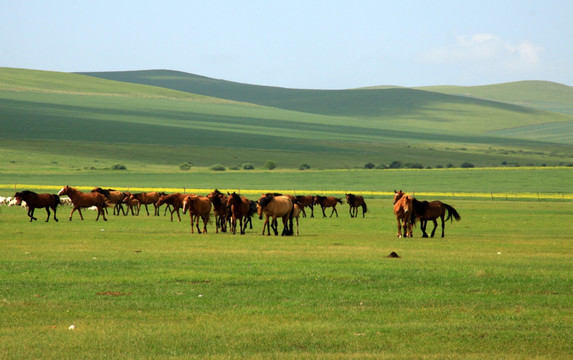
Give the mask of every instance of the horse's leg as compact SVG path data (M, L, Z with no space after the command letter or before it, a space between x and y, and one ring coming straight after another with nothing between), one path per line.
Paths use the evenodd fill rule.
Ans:
M440 237L444 238L445 234L445 223L444 216L441 216L442 232L442 236Z
M45 207L45 208L47 212L47 218L45 222L48 222L50 217L50 213L51 215L49 208L50 210L50 206L49 205Z
M304 218L305 216L306 218L306 213L304 209L304 206L300 207L300 208Z
M33 216L33 208L28 208L28 210L27 214L30 218L30 222L31 222L36 219Z
M265 235L265 230L267 229L268 223L268 216L265 216L265 219L263 225L262 235ZM269 228L268 234L270 235L270 230Z
M53 214L54 221L58 222L58 220L56 216L56 213L58 204L55 204L52 208L54 215Z
M147 204L144 204L147 214L148 217L149 215L149 213L148 209Z
M239 219L240 231L240 235L245 234L246 226L246 222L247 221L243 222L243 217L240 217Z
M323 214L323 217L326 217L325 211L325 207L321 205L322 210Z
M175 206L174 208L175 210L173 211L176 211L178 217L178 221L181 222L181 220L179 208L175 209Z
M311 211L311 218L314 218L313 209L314 206L312 205L310 205Z
M333 209L330 216L331 218L332 216L336 211L336 215L338 218L338 213L336 208L336 204L334 207L333 205Z
M433 221L434 227L432 231L431 236L433 238L435 234L435 232L437 228L438 224L436 219L431 220Z
M398 238L402 237L402 230L401 219L398 215L397 218L397 236Z

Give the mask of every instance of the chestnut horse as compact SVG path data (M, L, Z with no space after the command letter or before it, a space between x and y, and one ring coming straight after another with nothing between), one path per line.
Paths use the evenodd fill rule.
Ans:
M93 188L90 192L97 192L102 194L108 198L108 202L114 204L113 215L119 215L121 210L125 216L126 212L123 208L122 204L127 194L123 192L117 190L111 189L104 189L100 187Z
M413 211L414 222L417 218L421 223L420 227L423 233L423 237L427 238L429 236L426 232L427 221L432 220L434 224L434 227L431 233L431 237L434 237L437 226L437 218L441 218L442 233L441 237L444 237L445 225L445 221L451 220L455 219L457 221L461 220L461 217L457 211L451 206L440 201L419 201L414 198L413 201ZM445 216L446 210L448 213L447 219Z
M96 222L99 219L100 215L103 216L104 221L108 221L105 215L104 207L108 206L107 199L104 195L97 192L84 193L67 185L58 192L58 196L67 195L71 199L73 206L69 219L71 222L73 213L77 210L80 215L81 220L83 220L83 216L80 208L95 206L98 210L98 214L96 218Z
M330 216L331 218L335 211L338 218L338 213L336 209L336 206L338 203L343 204L342 199L334 197L335 196L322 196L318 195L314 197L314 203L321 206L323 214L323 217L326 217L325 210L326 208L331 207L333 208Z
M296 199L300 209L299 211L302 211L303 217L306 217L306 213L304 209L306 207L310 207L311 211L311 218L314 218L313 210L314 204L314 196L310 195L299 195L294 197L296 198Z
M140 211L141 205L144 205L148 216L149 216L149 213L147 205L149 204L153 204L155 209L154 216L159 216L159 207L155 204L164 193L154 192L142 192L144 193L131 194L129 199L136 199L139 203L137 211L138 215Z
M363 196L357 195L351 193L347 194L346 193L346 198L347 202L349 205L349 212L351 217L357 217L358 213L359 212L358 207L362 207L363 217L364 218L367 211L367 206L366 204Z
M46 193L40 194L34 192L29 190L25 190L21 192L17 192L14 196L16 200L16 204L20 206L22 201L25 201L28 208L28 215L30 218L30 222L38 219L33 216L35 208L45 208L47 212L47 217L46 222L48 222L50 217L50 208L52 208L54 215L53 217L56 222L58 222L56 215L56 209L60 202L60 199L58 195Z
M413 235L412 231L413 215L413 207L412 203L413 199L411 196L408 196L401 190L398 191L394 190L393 207L394 213L396 216L397 221L398 237L412 237ZM402 228L403 230L403 236L402 233Z
M246 223L246 219L245 220L245 224L243 224L243 218L249 218L251 205L250 201L245 197L239 195L234 192L231 194L228 193L227 205L230 210L231 214L231 229L230 229L233 234L236 234L237 219L239 222L240 234L245 234Z
M179 209L184 208L183 202L185 198L192 194L173 193L175 194L169 194L161 195L155 204L154 204L156 208L159 208L161 205L166 204L173 206L173 208L171 211L171 222L173 222L173 215L176 211L178 217L178 221L181 222L181 219Z
M271 194L263 194L259 199L257 203L257 211L260 219L262 219L264 212L265 218L262 234L265 235L265 229L270 237L270 228L272 227L276 237L278 234L278 226L277 219L278 217L282 218L283 224L283 231L281 236L289 235L293 235L292 225L293 227L293 202L292 198L288 196ZM270 224L269 222L269 218L273 218ZM289 219L290 221L290 227L289 224Z
M227 232L227 223L229 210L227 207L227 196L220 192L220 191L216 189L207 195L212 204L215 216L216 229L216 233L218 233L220 227L222 232Z
M195 219L198 233L207 233L207 223L209 222L211 207L211 202L208 197L204 196L192 195L186 195L183 201L183 213L185 214L188 209L189 211L191 222L191 233L194 233L193 227ZM203 231L200 230L199 225L199 219L202 219L203 223Z

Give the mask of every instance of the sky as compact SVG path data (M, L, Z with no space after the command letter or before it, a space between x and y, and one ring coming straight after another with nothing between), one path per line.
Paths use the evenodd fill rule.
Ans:
M473 86L524 80L546 80L573 86L573 1L569 0L478 0L433 1L391 0L327 0L266 0L138 1L106 0L90 1L0 0L0 67L8 67L68 72L168 69L243 83L303 89L340 89L384 85L408 86L451 85Z

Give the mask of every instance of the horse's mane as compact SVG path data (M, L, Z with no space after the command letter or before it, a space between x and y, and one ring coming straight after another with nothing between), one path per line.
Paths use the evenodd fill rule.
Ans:
M352 194L353 193L349 193L347 194L349 203L353 204L354 203L356 199L356 195Z
M15 194L23 197L26 196L34 196L38 194L34 192L29 190L24 190L21 192Z
M240 195L235 192L231 193L233 194L229 194L229 197L240 203L242 201Z
M271 193L267 193L269 194L265 194L265 197L260 199L259 200L259 204L261 207L262 208L266 207L274 198L274 195Z

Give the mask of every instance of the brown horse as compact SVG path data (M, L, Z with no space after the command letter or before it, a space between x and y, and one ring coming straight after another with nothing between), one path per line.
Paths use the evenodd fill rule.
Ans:
M140 211L141 205L144 205L148 216L149 216L149 213L147 205L152 203L154 206L154 216L159 216L159 207L156 206L156 202L158 201L160 197L163 193L155 192L144 192L142 193L130 194L130 199L136 199L139 203L137 211L138 215Z
M117 190L111 189L104 189L100 187L93 188L90 192L97 192L102 194L107 197L109 203L114 204L113 215L119 215L121 210L125 216L126 212L123 208L122 204L127 194L123 192Z
M170 205L174 208L171 211L171 222L173 222L173 215L176 211L178 217L178 221L181 222L181 219L179 209L184 208L183 202L186 197L193 194L187 194L176 193L170 194L161 195L157 201L154 205L157 208L164 204Z
M349 212L351 217L357 217L359 211L358 207L362 207L363 217L364 218L367 211L367 206L366 204L363 196L357 195L350 193L346 194L346 198L347 202L349 205Z
M25 190L21 192L17 192L14 196L16 200L16 204L20 206L23 200L25 201L28 208L28 215L30 218L30 222L38 219L33 216L35 208L45 208L47 212L47 217L46 222L48 222L50 217L50 209L51 207L54 213L53 219L57 222L58 220L56 216L56 209L60 202L59 196L54 194L45 193L39 194L29 190Z
M126 196L122 202L122 204L126 204L126 210L123 212L125 217L130 211L133 217L135 215L134 210L134 208L139 208L139 203L137 199L131 197L131 193L127 192L125 194ZM123 205L121 208L123 209Z
M193 195L189 195L184 198L183 203L183 213L185 213L188 209L189 211L191 222L191 233L194 233L193 227L195 219L198 233L207 233L207 223L209 223L211 207L211 202L208 197L202 196ZM199 219L202 219L203 223L203 231L200 230L199 225Z
M445 227L445 221L454 219L457 221L461 220L461 217L457 211L451 206L440 201L419 201L414 198L412 202L413 206L413 220L420 220L420 226L423 233L423 237L427 238L426 228L428 220L433 221L434 227L431 233L431 237L433 238L438 224L436 219L439 217L441 219L442 233L441 237L444 237ZM447 210L447 218L444 217Z
M237 219L239 222L240 234L245 234L246 220L245 221L245 226L243 226L243 218L248 218L249 216L251 205L249 199L248 199L233 192L232 194L228 194L227 205L230 210L231 214L231 229L230 229L233 234L236 234Z
M215 216L216 229L216 233L218 233L220 227L222 232L227 232L227 225L229 209L227 207L227 196L220 192L220 191L216 189L207 195L211 202L212 203Z
M393 207L394 213L396 216L397 221L398 237L412 237L413 235L412 231L413 207L412 203L413 199L411 196L407 196L400 189L398 192L394 190ZM401 233L403 228L403 234Z
M310 195L299 195L294 197L296 198L296 199L300 209L301 212L302 210L303 217L306 217L305 207L310 207L311 211L311 218L314 218L313 210L314 206L314 196Z
M270 234L270 228L272 227L276 237L278 234L278 227L277 218L282 218L283 224L283 231L281 236L289 235L293 234L292 226L293 220L293 199L289 196L270 194L263 194L259 199L257 203L257 210L260 220L265 214L265 221L264 221L262 234L264 235L266 229L269 236ZM269 222L269 218L273 218L270 224ZM289 224L289 219L290 221L290 227Z
M343 204L342 199L334 197L335 196L322 196L318 195L314 197L314 202L316 205L320 205L323 213L323 217L326 217L325 210L326 208L331 207L333 208L330 217L335 213L338 218L338 213L336 207L337 203Z
M105 215L104 207L108 206L107 199L104 195L96 192L92 193L84 193L67 185L58 192L58 196L67 195L71 199L73 206L69 219L71 222L73 213L77 210L80 215L81 220L83 220L83 216L81 210L81 208L96 206L98 211L98 214L96 218L96 222L99 219L100 215L103 216L104 221L108 221Z

